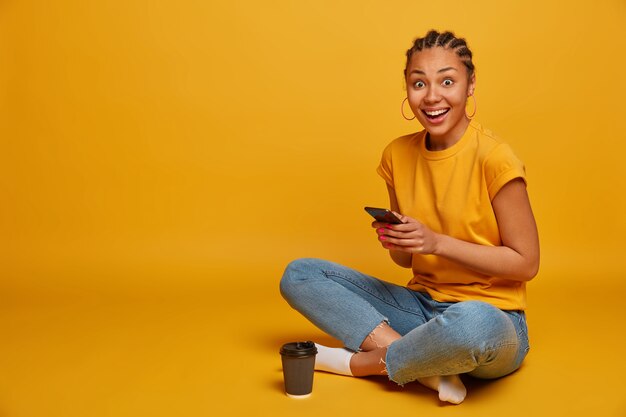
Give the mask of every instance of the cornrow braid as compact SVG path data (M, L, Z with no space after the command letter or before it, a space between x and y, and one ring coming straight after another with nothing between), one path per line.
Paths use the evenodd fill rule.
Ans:
M457 38L453 32L448 31L441 33L435 30L430 30L424 37L415 39L413 45L406 53L407 60L404 71L405 79L408 66L411 58L414 53L417 52L435 47L442 47L446 49L454 50L466 67L468 74L468 78L471 78L475 69L472 59L472 53L467 44L464 38Z

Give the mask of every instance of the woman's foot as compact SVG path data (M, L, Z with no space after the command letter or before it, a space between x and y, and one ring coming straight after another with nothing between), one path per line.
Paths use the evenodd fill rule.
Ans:
M350 366L350 362L354 353L344 348L333 348L324 346L316 343L317 353L315 361L315 370L319 370L332 373L350 376L353 376Z
M417 381L429 388L439 392L439 400L455 404L460 404L465 398L467 392L465 387L458 375L452 375L448 376L435 376L422 378L418 378Z

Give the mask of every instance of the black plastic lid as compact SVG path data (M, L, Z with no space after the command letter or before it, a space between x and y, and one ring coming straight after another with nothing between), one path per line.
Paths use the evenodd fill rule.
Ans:
M315 345L312 341L305 341L303 342L294 342L285 344L281 347L280 351L281 355L293 357L305 357L315 355L317 354L317 349Z

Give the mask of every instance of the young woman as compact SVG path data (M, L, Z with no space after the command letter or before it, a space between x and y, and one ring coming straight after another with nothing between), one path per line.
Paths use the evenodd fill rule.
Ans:
M405 287L386 282L334 263L313 259L300 259L289 264L280 283L281 294L290 304L325 332L342 341L346 348L330 348L319 345L315 369L352 376L385 375L400 385L416 380L437 391L441 400L456 404L464 400L467 391L458 375L465 374L480 378L497 378L515 371L521 364L529 349L525 317L526 299L525 284L537 274L539 263L538 233L527 193L524 166L508 146L472 119L476 110L474 95L476 83L472 54L465 41L450 32L441 33L432 30L424 38L418 38L407 52L405 75L408 106L425 130L395 139L384 150L378 172L387 183L391 209L402 219L402 224L371 223L379 241L397 264L412 269L413 277ZM467 115L467 102L474 111Z

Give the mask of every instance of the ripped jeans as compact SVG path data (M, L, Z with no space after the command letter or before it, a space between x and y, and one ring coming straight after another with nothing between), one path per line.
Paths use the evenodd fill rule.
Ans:
M300 259L289 263L280 283L281 293L288 303L323 331L343 342L345 347L354 351L359 351L361 343L382 322L386 322L402 336L388 347L386 358L387 371L390 379L401 385L419 378L438 375L468 374L480 378L497 378L508 374L519 368L529 349L525 315L523 311L504 311L482 301L468 301L453 303L435 301L427 294L383 281L335 263L317 259Z

